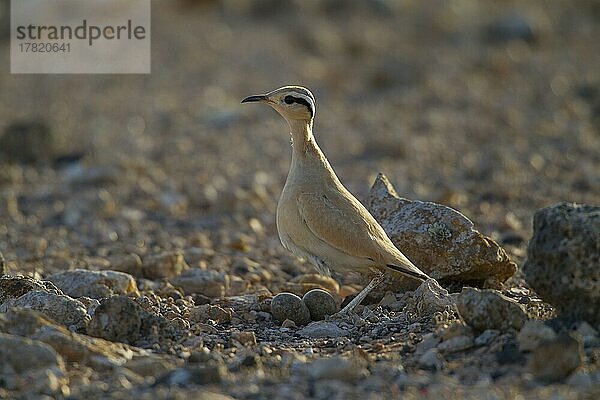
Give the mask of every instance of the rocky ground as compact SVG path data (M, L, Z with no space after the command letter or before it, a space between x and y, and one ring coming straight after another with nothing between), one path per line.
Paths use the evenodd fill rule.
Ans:
M568 202L600 204L600 60L596 37L600 36L600 9L596 2L499 1L485 5L476 1L335 1L311 2L189 1L153 2L152 74L147 76L23 76L0 73L0 252L4 257L0 281L0 398L310 398L595 398L600 396L600 227L598 207L575 207ZM289 140L283 121L269 110L238 105L240 98L294 82L311 88L317 97L316 136L344 184L364 202L398 245L419 266L435 278L418 286L397 282L381 289L348 318L326 316L364 284L359 277L321 277L282 248L275 232L275 206L289 166ZM8 66L8 51L3 51L1 65Z

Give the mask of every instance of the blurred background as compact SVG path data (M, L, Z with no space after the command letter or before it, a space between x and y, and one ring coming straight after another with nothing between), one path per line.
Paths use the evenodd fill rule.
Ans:
M152 73L148 75L9 75L9 39L4 28L0 68L0 247L12 271L41 273L78 266L93 267L123 253L143 254L174 249L202 249L202 262L213 268L235 268L237 259L251 260L242 269L258 265L283 276L298 269L311 271L281 249L274 224L277 199L284 183L290 159L289 135L284 121L267 107L240 105L241 98L293 83L311 88L317 99L315 136L344 184L362 200L378 172L385 172L401 196L451 205L472 219L482 232L498 240L518 263L523 260L534 210L561 201L600 203L600 2L593 0L538 1L416 0L326 0L322 1L234 0L152 1ZM2 25L7 28L6 6Z

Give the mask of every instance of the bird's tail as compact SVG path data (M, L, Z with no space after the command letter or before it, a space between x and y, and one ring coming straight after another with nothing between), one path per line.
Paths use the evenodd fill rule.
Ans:
M400 266L392 264L387 264L386 267L390 269L405 275L424 281L430 279L430 277L418 269L415 265L410 265L413 267L411 268L404 266Z

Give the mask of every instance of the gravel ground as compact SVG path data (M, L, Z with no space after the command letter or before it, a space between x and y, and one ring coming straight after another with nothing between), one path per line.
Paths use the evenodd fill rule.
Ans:
M48 395L78 398L222 398L216 393L237 398L484 398L595 398L600 387L598 326L571 325L581 333L581 364L576 372L549 381L535 371L535 353L519 352L518 328L475 330L464 324L454 308L441 305L432 312L409 311L413 292L394 294L359 310L353 318L316 323L326 334L273 320L269 304L272 295L286 290L301 295L310 287L324 287L339 302L359 288L354 277L333 276L338 282L311 277L312 268L281 248L275 226L275 206L289 167L290 149L286 125L271 109L239 105L241 98L293 83L311 88L317 99L315 136L344 184L363 201L378 172L384 172L401 196L449 205L469 217L479 231L497 241L520 268L505 284L502 293L518 302L533 320L547 320L556 335L567 324L527 286L522 271L535 210L561 201L600 204L600 55L596 38L600 36L600 8L595 1L407 1L189 1L153 2L151 75L8 75L8 40L3 40L0 109L0 217L0 250L6 260L6 273L53 281L57 288L39 287L30 293L51 293L83 313L80 327L34 314L3 314L6 335L17 320L85 341L88 334L106 339L105 347L120 346L105 364L70 358L46 340L65 360L53 361L57 381L38 390L0 380L0 397ZM72 269L125 271L135 278L104 276L83 289L70 286L55 274ZM122 312L133 318L113 325L126 331L110 331L112 317ZM115 304L105 302L110 295L118 295ZM22 346L21 342L1 338L11 345ZM565 348L572 342L558 335Z

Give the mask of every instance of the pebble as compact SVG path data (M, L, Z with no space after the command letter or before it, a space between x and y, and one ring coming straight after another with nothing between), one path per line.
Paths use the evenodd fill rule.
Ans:
M255 336L254 332L250 331L242 331L240 332L233 332L231 335L231 339L235 341L236 341L244 346L253 346L257 344L256 336Z
M311 362L306 366L309 376L317 380L338 380L352 383L367 375L368 371L361 364L358 360L351 360L345 357L339 356L335 356L328 358L323 358L317 359Z
M498 330L490 329L486 329L488 330L483 331L480 335L476 337L474 342L476 346L481 346L490 345L494 340L500 336L501 332Z
M223 324L231 322L233 314L232 310L228 308L223 308L219 306L215 305L206 304L195 307L190 310L190 314L189 318L191 322L207 322L210 320L214 321L218 324Z
M424 282L408 297L406 306L404 312L412 314L419 317L432 316L434 313L448 311L452 312L455 308L454 300L449 294L447 290L441 287L437 281L433 279L429 279Z
M310 312L309 310L300 297L294 294L283 292L285 293L280 293L273 297L271 304L271 312L274 318L279 321L282 322L288 319L292 320L298 325L305 325L310 322Z
M425 352L419 357L418 362L419 366L422 368L435 371L443 370L445 363L445 361L439 350L435 348L431 348Z
M562 381L574 372L583 363L583 345L580 339L572 333L568 332L563 332L554 339L542 342L532 352L529 359L528 366L529 370L535 378L545 382L555 382Z
M142 325L141 308L136 302L124 296L116 296L102 300L93 315L87 330L89 335L102 338L110 341L114 341L126 343L134 343L140 336L140 330Z
M481 290L473 288L465 287L457 297L456 302L459 313L466 323L474 329L481 332L490 329L494 329L504 331L512 329L519 330L523 325L527 319L527 314L521 305L497 291L490 289Z
M459 352L471 348L474 344L472 336L464 336L460 336L454 337L439 344L437 348L441 353L447 354Z
M303 296L302 300L308 309L312 320L317 321L324 320L326 316L335 314L338 310L334 298L327 292L321 289L312 289Z
M529 242L526 261L523 267L526 281L543 300L557 307L561 315L595 324L600 323L600 268L598 268L600 257L600 206L561 203L535 212L533 224L533 236Z
M163 278L174 278L190 268L185 261L183 253L179 251L170 251L157 254L149 255L144 257L142 261L142 273L143 277L151 280Z
M303 337L310 338L329 338L346 337L349 335L349 331L340 327L335 323L331 321L316 321L318 322L313 322L298 331L298 334Z
M556 338L557 335L553 329L542 322L537 320L528 320L522 327L517 336L517 340L519 344L519 349L522 351L531 351L536 349L543 341L550 341Z

